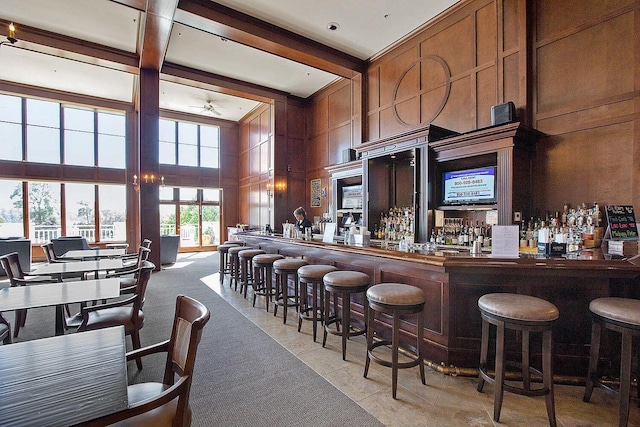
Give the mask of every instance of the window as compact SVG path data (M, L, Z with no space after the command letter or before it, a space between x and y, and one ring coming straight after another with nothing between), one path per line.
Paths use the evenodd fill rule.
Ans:
M219 128L212 126L200 126L200 167L219 168Z
M88 242L96 242L95 227L95 186L91 184L83 184L69 183L64 186L65 193L66 213L66 235L85 237Z
M74 108L65 107L63 110L64 120L64 163L69 165L90 166L94 166L94 112L90 110L85 110Z
M32 239L32 243L39 244L45 243L51 239L56 238L62 235L61 224L61 218L60 193L61 187L59 183L37 182L29 182L27 188L27 197L29 209L29 235Z
M27 115L26 132L27 160L31 162L51 163L60 164L60 104L53 102L31 99L27 99Z
M108 168L126 169L126 117L123 113L102 111L91 108L84 108L62 105L56 102L5 95L0 95L0 140L2 144L0 159L12 161L27 161L32 162L92 167L96 166ZM23 124L23 104L26 120ZM23 134L27 136L23 142Z
M98 185L99 193L100 225L100 241L126 241L126 190L125 186L119 185Z
M219 127L201 125L164 119L160 119L159 128L159 163L164 164L198 167L219 168L219 151L220 143L219 138L220 132Z
M0 94L0 141L2 141L2 150L0 150L0 159L4 160L21 161L23 156L22 151L22 101L20 97L10 96Z
M11 237L21 237L25 235L23 221L23 199L22 182L13 180L0 180L0 237L4 238Z
M98 122L98 166L101 167L122 169L126 169L126 119L124 114L120 114L103 112L97 112Z

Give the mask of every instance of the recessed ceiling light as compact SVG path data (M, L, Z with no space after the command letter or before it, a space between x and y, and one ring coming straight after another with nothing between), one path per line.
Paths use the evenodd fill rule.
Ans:
M331 31L335 31L339 29L340 27L339 23L331 22L327 24L327 29L329 29Z

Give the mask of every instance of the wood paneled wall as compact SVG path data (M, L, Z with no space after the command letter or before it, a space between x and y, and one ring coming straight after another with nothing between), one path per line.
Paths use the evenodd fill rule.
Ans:
M352 116L348 133L344 110L360 101L353 87L359 82L344 79L317 93L310 100L308 111L307 180L322 177L324 186L328 176L321 171L324 166L340 163L343 149L416 129L431 123L458 132L466 132L491 125L491 106L509 101L516 105L518 120L545 133L547 137L538 142L535 153L532 206L541 212L560 210L565 203L633 204L640 207L640 0L606 0L595 2L576 0L471 0L461 2L431 22L420 32L371 61L365 79L366 92L362 125Z

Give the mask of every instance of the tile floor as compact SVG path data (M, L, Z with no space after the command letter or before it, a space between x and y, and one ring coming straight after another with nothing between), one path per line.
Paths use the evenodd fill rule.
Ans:
M506 392L499 424L492 420L493 407L492 384L486 384L483 393L476 392L477 378L445 375L426 367L426 386L421 383L418 368L399 370L397 400L391 396L391 369L372 362L367 379L363 377L364 359L366 352L366 340L364 336L355 337L349 340L347 347L347 361L341 359L340 337L328 335L326 347L322 348L322 332L318 334L318 341L314 343L312 337L312 324L308 321L303 322L301 333L297 333L297 316L293 316L294 310L290 308L287 324L283 324L281 308L275 318L271 307L267 314L262 296L257 299L256 308L252 307L252 294L245 300L240 293L229 288L228 277L224 286L220 286L218 273L208 277L207 284L240 312L300 359L387 426L432 426L437 427L460 426L548 426L544 397L525 397ZM558 426L576 427L617 426L617 399L596 388L589 403L583 403L582 398L584 390L583 386L555 385L556 416ZM640 426L640 411L634 398L631 405L629 426Z

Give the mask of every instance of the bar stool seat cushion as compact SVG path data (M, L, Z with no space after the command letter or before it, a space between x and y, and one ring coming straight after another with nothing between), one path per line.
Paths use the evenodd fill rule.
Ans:
M246 249L238 252L238 256L241 258L253 258L253 257L258 255L265 254L265 251L258 249Z
M357 287L368 286L370 280L368 275L364 273L355 271L335 271L326 274L323 279L326 286L341 287Z
M299 268L308 264L306 260L295 258L284 258L286 259L281 259L274 261L273 266L275 270L290 270L297 271Z
M424 293L422 290L414 286L400 283L382 283L373 286L368 289L366 295L370 302L380 303L381 304L395 306L411 306L424 304L426 300Z
M556 320L559 316L559 312L556 306L549 302L539 298L531 296L507 293L494 293L483 295L478 301L478 307L483 311L491 315L513 320L527 322L548 322Z
M253 257L253 262L254 266L270 265L272 264L277 260L279 260L285 258L281 255L277 254L259 254Z
M328 265L306 265L298 268L298 275L300 279L321 279L328 273L336 271L337 269L336 267Z
M590 311L597 315L610 320L637 326L640 326L640 300L626 298L608 297L598 298L592 301L589 306Z
M247 248L243 246L239 245L235 245L227 250L230 255L234 254L237 255L240 251L247 250Z

